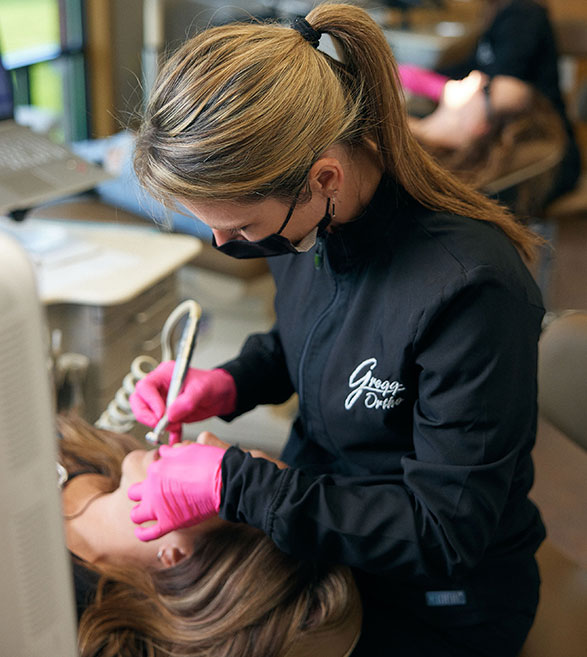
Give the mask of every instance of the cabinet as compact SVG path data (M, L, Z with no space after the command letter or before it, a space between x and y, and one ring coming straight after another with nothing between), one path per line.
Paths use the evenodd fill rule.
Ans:
M160 361L160 332L167 317L179 302L176 281L176 274L172 273L127 302L108 306L60 303L47 306L46 312L49 331L60 329L62 336L62 351L83 354L89 358L89 366L83 389L85 407L84 418L93 423L113 398L129 369L133 359L140 354L149 355Z
M180 301L177 286L177 274L180 268L194 259L203 247L200 240L192 236L163 233L148 225L127 225L96 222L31 218L15 229L17 238L30 246L52 244L51 249L31 250L37 269L40 298L44 305L50 334L56 329L61 330L61 351L83 354L89 358L89 367L83 388L86 420L94 422L112 399L136 356L143 354L160 359L160 332L167 317Z

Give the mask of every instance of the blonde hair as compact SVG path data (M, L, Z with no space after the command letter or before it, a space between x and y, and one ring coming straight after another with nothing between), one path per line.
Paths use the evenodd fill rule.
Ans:
M299 642L319 640L327 633L341 630L351 622L356 624L361 600L348 567L302 562L281 552L262 531L244 524L221 523L196 537L193 554L171 568L149 572L144 569L87 566L101 574L94 600L82 614L78 632L80 657L242 657L286 657ZM105 490L114 490L119 484L121 461L128 452L141 447L141 443L132 437L98 430L75 416L58 418L60 460L70 471L89 470L106 476Z
M175 200L208 198L243 201L270 196L292 199L305 180L312 165L327 148L337 143L353 148L374 141L384 172L395 179L412 197L430 209L462 215L498 224L524 255L531 256L538 238L517 222L505 210L439 166L411 135L394 57L380 28L362 8L341 4L321 4L305 17L315 30L331 35L341 44L345 57L345 66L312 47L298 31L273 24L232 24L208 29L185 43L166 63L158 78L137 138L134 166L139 180L156 198L169 205Z

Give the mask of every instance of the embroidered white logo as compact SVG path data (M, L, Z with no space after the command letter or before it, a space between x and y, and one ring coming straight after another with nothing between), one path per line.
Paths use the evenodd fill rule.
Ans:
M359 400L364 392L364 403L366 408L373 409L389 409L399 405L403 401L403 397L398 397L397 393L405 390L405 386L398 381L392 381L379 379L373 376L373 372L377 365L377 358L369 358L359 364L349 377L349 386L352 390L347 397L345 401L345 409L348 410Z

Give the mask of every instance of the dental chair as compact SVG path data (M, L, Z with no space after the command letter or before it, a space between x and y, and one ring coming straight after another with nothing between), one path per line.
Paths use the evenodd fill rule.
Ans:
M584 657L587 653L587 361L587 311L569 311L548 317L539 345L539 410L541 422L535 455L536 477L532 495L542 509L548 534L537 555L542 580L541 595L536 618L520 657Z

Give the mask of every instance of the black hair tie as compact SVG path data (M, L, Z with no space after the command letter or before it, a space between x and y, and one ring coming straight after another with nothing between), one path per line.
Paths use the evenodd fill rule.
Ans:
M296 17L289 26L300 33L306 41L308 41L314 48L318 47L321 35L321 33L312 27L306 19L302 17Z

